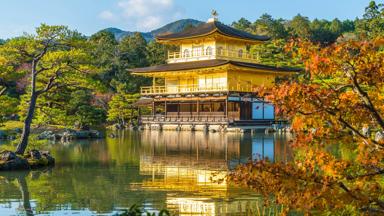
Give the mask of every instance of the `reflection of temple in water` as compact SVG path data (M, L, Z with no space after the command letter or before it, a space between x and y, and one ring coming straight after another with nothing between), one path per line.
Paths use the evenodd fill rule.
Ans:
M240 163L262 158L267 158L271 161L289 161L289 150L286 144L287 136L278 134L272 135L228 134L195 132L197 133L168 131L163 133L156 131L144 131L141 137L142 152L140 158L140 175L147 176L142 184L143 189L168 191L167 196L167 206L172 209L176 209L182 214L214 215L231 212L244 213L252 206L262 206L261 198L249 192L241 193L239 189L230 186L225 179L226 175ZM234 199L227 199L237 193Z

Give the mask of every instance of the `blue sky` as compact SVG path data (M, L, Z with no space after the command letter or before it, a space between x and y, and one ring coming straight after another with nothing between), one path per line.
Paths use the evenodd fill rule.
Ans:
M101 29L109 27L116 27L124 30L137 31L148 31L159 27L170 22L183 18L192 18L204 21L210 17L210 13L213 8L218 11L220 21L228 24L243 17L253 21L259 17L262 13L268 13L277 18L283 18L288 19L299 13L309 17L310 19L317 18L331 19L335 18L344 19L353 19L362 15L370 0L323 0L319 1L303 0L1 0L0 9L0 38L7 38L16 36L25 32L32 33L37 26L41 23L66 25L87 35L94 33ZM383 0L378 0L375 2L383 2Z

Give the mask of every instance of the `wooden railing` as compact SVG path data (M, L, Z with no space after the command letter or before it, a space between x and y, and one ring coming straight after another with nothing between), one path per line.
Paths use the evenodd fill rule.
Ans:
M176 94L185 93L183 94L192 93L202 93L223 92L233 91L238 92L253 92L255 91L255 87L250 85L245 85L229 86L231 87L220 85L207 86L191 85L179 85L175 86L151 86L141 87L141 94L144 95L166 94Z
M259 54L251 53L244 50L236 50L224 49L216 48L218 49L213 48L209 49L205 48L197 51L189 50L188 52L182 51L184 52L168 52L168 63L175 63L182 62L195 61L215 59L220 59L233 60L245 62L250 62L255 63L259 62Z
M171 122L226 122L230 119L224 115L185 115L181 116L167 115L156 115L154 116L142 116L141 119L142 122L164 122L162 123ZM234 120L233 118L232 121Z

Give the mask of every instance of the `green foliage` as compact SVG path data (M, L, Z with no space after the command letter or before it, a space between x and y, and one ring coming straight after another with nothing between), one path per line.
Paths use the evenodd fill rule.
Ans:
M152 41L148 43L147 48L147 61L149 65L155 65L164 64L166 63L166 59L167 51L168 50L166 46L158 43L154 41Z
M278 39L287 38L288 34L288 32L285 28L283 22L284 24L284 20L280 19L277 20L272 18L272 16L267 14L263 14L260 18L253 23L252 28L254 29L254 33L256 34L263 35L267 35L275 39Z
M16 113L17 113L18 100L15 98L10 97L6 95L2 95L4 96L0 96L0 125L4 122L12 115Z
M148 43L139 33L133 34L135 35L125 37L119 42L115 40L113 34L106 31L102 31L90 37L90 42L92 45L92 54L95 60L95 65L100 68L102 72L98 74L98 78L108 90L115 92L123 85L124 90L128 92L138 92L140 86L150 84L150 80L144 77L132 76L127 69L165 63L167 50L173 48L152 41Z
M167 49L174 49L174 47L161 45L153 41L148 43L139 33L125 38L118 43L113 34L106 31L99 32L88 39L80 34L62 26L51 26L43 25L37 29L37 35L28 35L8 40L4 45L0 46L0 89L1 95L9 95L6 102L4 97L0 98L3 106L11 107L9 97L20 98L20 105L14 104L15 98L12 102L12 112L17 113L17 108L22 119L25 119L26 113L30 100L31 86L26 85L32 80L23 78L30 70L32 56L36 55L44 50L44 44L51 43L35 68L40 71L37 76L35 91L39 93L34 121L39 125L51 124L72 127L87 127L102 124L106 119L106 104L99 104L95 98L101 92L118 92L118 88L125 92L136 93L141 85L150 85L150 79L131 75L127 69L165 63ZM16 82L20 82L22 86L27 86L25 95L18 95L24 91L15 92ZM11 109L3 109L8 115ZM132 116L124 119L130 120Z
M0 43L0 96L3 95L7 94L9 92L10 88L14 88L15 84L15 82L25 75L27 71L26 68L22 67L21 63L8 58L6 56L9 52L9 50L7 46Z
M37 134L33 134L30 136L29 143L29 144L26 151L28 152L29 151L35 149L41 149L43 148L49 150L46 148L50 148L49 143L49 141L39 139ZM0 148L0 152L6 150L13 151L17 145L20 139L19 135L17 135L15 140L10 141L10 142L5 145L1 145Z
M337 19L332 20L332 21L315 19L311 21L306 17L299 14L294 17L290 20L276 19L268 14L264 14L253 23L242 17L239 21L232 23L232 26L238 29L249 32L254 34L270 36L273 39L281 39L288 40L292 38L299 38L309 40L313 42L327 45L335 42L339 37L345 33L355 31L355 22L349 20L341 21Z
M88 126L96 126L102 124L104 121L105 123L106 115L104 110L100 108L96 108L92 106L86 105L78 107L76 114L76 122L75 124L77 128L86 129L90 127Z
M365 13L363 17L363 19L357 20L356 21L356 31L359 35L359 36L363 38L374 39L378 37L384 37L384 4L376 4L376 2L375 1L371 1L368 6L368 7L365 8Z
M94 96L90 89L81 89L77 90L69 88L62 88L60 93L52 92L43 95L38 99L35 116L35 123L39 125L60 125L79 129L83 128L94 127L104 123L106 119L106 111L96 104L94 104ZM23 120L26 114L25 111L28 104L28 97L22 95L20 107L20 115Z
M109 103L108 117L108 121L115 122L116 122L122 125L126 125L128 122L133 123L134 120L138 118L138 113L133 104L135 102L139 99L140 95L138 94L132 94L126 93L122 91L119 91L118 93L114 95Z
M248 20L243 17L239 20L240 21L234 22L233 21L232 26L237 29L244 31L251 31L251 27L252 23Z
M305 17L299 14L298 14L290 21L288 23L288 28L291 35L293 37L297 38L310 39L311 35L310 25L310 21L308 17Z
M254 55L258 56L260 62L267 65L278 66L278 67L287 66L299 66L298 61L292 56L290 52L286 52L286 41L282 39L278 39L276 40L272 40L267 42L260 45L253 46L251 47L250 52Z

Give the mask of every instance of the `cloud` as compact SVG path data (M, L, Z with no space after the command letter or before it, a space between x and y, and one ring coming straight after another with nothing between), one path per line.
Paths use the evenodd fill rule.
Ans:
M109 10L104 10L106 11L102 11L99 15L100 18L107 21L111 21L113 22L118 21L118 17L113 13Z
M145 29L152 30L157 27L158 27L163 24L162 18L160 17L152 16L148 16L141 20L137 23L137 24Z
M115 6L114 10L106 10L100 13L100 18L104 20L112 22L119 21L123 23L129 28L133 28L140 31L145 31L152 30L173 20L181 18L183 13L181 9L174 4L174 0L119 0Z

